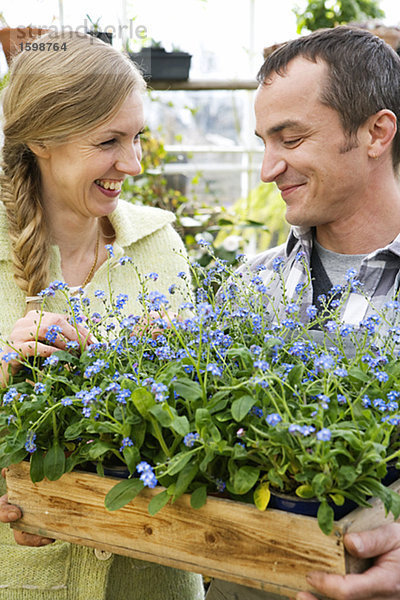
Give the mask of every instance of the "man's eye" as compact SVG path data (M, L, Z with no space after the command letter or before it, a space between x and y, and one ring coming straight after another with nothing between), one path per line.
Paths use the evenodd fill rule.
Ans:
M297 139L289 140L284 140L284 145L290 147L294 147L300 144L302 140L302 138L295 138Z

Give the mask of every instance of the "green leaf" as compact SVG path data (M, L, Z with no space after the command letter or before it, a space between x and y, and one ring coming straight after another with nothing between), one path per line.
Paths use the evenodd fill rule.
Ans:
M323 495L331 486L331 478L324 473L319 473L313 477L311 484L314 491L314 495L317 496Z
M308 485L307 483L296 488L295 492L297 496L301 497L302 498L307 498L307 499L315 497L315 493L312 487L313 486Z
M123 449L123 453L124 459L129 470L131 474L134 473L136 466L140 460L140 452L136 446L128 446Z
M341 489L345 489L354 482L358 478L358 474L354 466L346 465L342 465L339 469L337 476L338 486Z
M395 521L399 518L400 514L400 495L392 490L392 489L388 488L388 491L390 495L391 502L390 511L392 512Z
M150 408L154 406L156 403L154 396L150 392L144 388L136 388L132 393L131 400L140 414L144 417L148 417L148 413Z
M97 459L109 451L114 447L112 443L99 440L95 440L89 444L89 450L88 454L91 459L95 460Z
M305 364L298 364L292 369L290 371L288 375L288 380L290 384L290 385L294 386L302 381L305 366L303 365Z
M199 469L198 465L189 463L180 471L176 482L173 500L174 501L180 497L187 489L190 484L196 475Z
M353 367L348 370L348 372L349 376L353 378L363 382L368 383L370 382L370 376L369 376L363 371L359 368L357 367Z
M254 490L253 499L254 497L254 502L257 508L262 511L266 510L270 500L271 494L269 487L269 482L263 482Z
M65 454L63 449L56 443L51 447L45 455L44 460L44 475L48 480L53 481L58 480L62 476L65 471Z
M9 454L8 453L1 457L0 462L0 468L8 467L12 464L17 464L24 460L28 453L25 449L26 448L21 448Z
M81 433L86 430L87 423L86 423L82 420L79 421L74 423L73 423L67 427L64 433L64 436L65 440L73 440L80 436Z
M343 505L345 502L345 497L341 494L337 493L335 494L329 494L330 497L335 504L335 505L339 506L343 506Z
M141 492L144 487L143 482L139 479L127 479L120 482L110 489L105 498L105 506L107 510L112 511L120 509L131 501Z
M157 404L149 409L149 413L153 415L161 425L163 427L169 427L172 422L172 418L170 414L166 408L163 404Z
M260 471L258 468L250 466L243 466L236 471L233 476L232 487L233 493L240 495L247 493L255 484L259 480Z
M207 488L206 486L202 486L198 488L191 494L191 498L190 503L192 508L197 509L201 508L206 502L207 500Z
M188 453L182 453L184 454L179 454L173 457L169 463L168 467L164 474L173 475L179 473L189 461L192 457L192 454Z
M79 364L79 358L75 356L69 352L62 350L59 350L53 354L58 358L60 362L72 364Z
M235 420L235 421L239 422L247 415L251 408L256 404L257 398L248 395L244 395L236 399L232 404L231 408L232 416Z
M44 476L44 455L42 450L36 450L32 455L30 461L30 476L33 483L35 483L43 480Z
M334 516L334 512L332 507L328 504L326 500L323 500L320 505L318 509L317 518L319 526L323 533L327 535L330 535L333 529Z
M190 425L188 420L186 416L175 416L171 424L171 426L179 435L183 436L187 435L190 431Z
M181 378L174 382L173 385L175 392L180 396L186 400L190 402L194 402L202 397L202 392L200 384L198 382L194 382L187 378Z
M153 497L149 503L148 507L148 511L151 516L153 516L163 508L167 504L170 499L170 495L168 493L166 489L161 492Z

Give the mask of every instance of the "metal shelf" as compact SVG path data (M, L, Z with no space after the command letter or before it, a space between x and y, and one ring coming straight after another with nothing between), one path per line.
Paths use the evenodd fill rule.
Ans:
M173 81L169 80L163 81L150 81L147 87L151 90L176 90L199 91L226 90L255 90L258 86L258 82L255 80L193 80L189 80L183 81Z

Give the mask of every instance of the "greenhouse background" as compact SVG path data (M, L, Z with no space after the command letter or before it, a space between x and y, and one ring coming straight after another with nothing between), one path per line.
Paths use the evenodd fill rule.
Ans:
M56 28L65 27L82 31L98 26L101 30L113 32L113 46L137 52L151 41L159 43L168 51L177 50L186 51L192 56L189 81L162 86L150 81L146 102L146 118L149 129L144 138L144 173L136 181L126 182L124 193L128 199L168 208L177 214L177 225L188 247L199 259L203 258L196 249L196 239L203 237L212 242L220 256L230 258L240 250L251 254L284 240L287 230L284 220L284 205L273 184L261 184L259 177L263 148L261 142L255 137L253 109L256 74L263 61L263 50L298 35L295 11L300 14L307 5L306 0L232 0L121 0L115 4L101 0L21 0L13 5L3 0L0 10L6 23L12 27L30 24ZM381 0L378 4L385 14L378 22L395 27L400 21L399 0ZM1 53L0 74L4 76L7 70L5 59ZM334 7L336 0L321 0L327 10Z

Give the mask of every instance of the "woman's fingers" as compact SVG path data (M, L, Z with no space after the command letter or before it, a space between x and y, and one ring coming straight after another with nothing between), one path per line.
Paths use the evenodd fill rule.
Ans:
M7 523L18 520L22 515L21 511L18 507L13 505L8 502L8 495L6 494L0 497L0 522Z
M14 530L14 538L17 544L24 546L29 546L38 547L50 544L56 540L49 538L32 534L26 532Z

